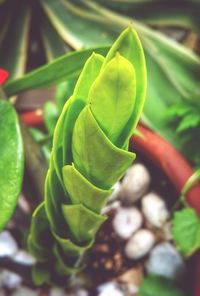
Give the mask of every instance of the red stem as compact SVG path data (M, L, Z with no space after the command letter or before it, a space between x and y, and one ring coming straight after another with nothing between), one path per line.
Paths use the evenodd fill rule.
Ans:
M130 141L130 145L133 150L136 149L139 151L156 164L162 169L175 186L178 192L180 193L183 187L189 178L193 173L192 167L190 165L182 155L169 143L161 137L143 126L139 125L138 129L144 136L144 138L134 135ZM197 182L189 191L186 198L187 201L190 206L195 209L200 217L200 182Z

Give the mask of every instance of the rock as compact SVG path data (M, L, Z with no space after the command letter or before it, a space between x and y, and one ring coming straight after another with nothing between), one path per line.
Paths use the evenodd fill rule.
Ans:
M139 210L135 207L130 207L132 208L119 208L113 220L113 228L117 235L123 239L127 239L131 237L130 236L142 226L142 221L143 219L141 214Z
M139 287L140 283L141 284L143 277L143 269L140 265L139 267L132 268L128 270L124 273L120 275L117 279L120 283L131 284L135 287Z
M125 247L125 254L128 258L133 259L139 259L148 254L155 242L155 236L150 230L144 229L140 229L130 238Z
M6 296L6 292L5 291L0 289L0 296Z
M6 287L10 289L15 289L21 285L22 281L22 277L17 274L14 273L6 270L2 270L0 273L0 287Z
M111 203L107 205L103 208L102 214L106 214L113 210L116 210L120 208L121 206L121 204L119 200L115 200L117 201L114 201Z
M112 190L113 188L113 191L111 195L110 195L108 200L111 201L115 200L115 198L116 200L118 196L121 188L121 184L122 183L118 182L113 186Z
M81 289L76 292L76 296L89 296L89 292L83 289Z
M65 291L63 289L56 287L54 287L50 290L49 295L50 296L66 296L67 295Z
M184 275L186 271L186 267L184 261L182 257L178 252L173 245L167 242L165 242L153 247L155 248L151 251L150 256L146 264L146 269L148 273L153 273L158 275L167 277L171 279L175 279L180 280Z
M148 171L144 165L137 163L139 164L135 164L129 168L122 182L122 184L120 192L120 198L124 203L129 205L132 204L144 195L146 191L147 191L151 181L151 179L150 175Z
M35 259L32 255L27 252L23 250L19 250L15 255L13 258L15 261L23 264L32 265L34 264L36 260Z
M15 240L8 231L4 231L0 233L0 257L8 256L11 257L17 252L18 248L17 244Z
M97 289L99 293L96 295L101 296L124 296L124 294L121 290L116 283L112 282L109 282L105 283L99 286Z
M26 287L20 286L22 287L20 287L15 291L10 295L12 296L39 296L39 292L37 290L33 290Z
M163 227L164 223L166 222L169 217L169 212L164 201L160 196L153 192L151 192L143 197L142 200L142 213L143 211L145 217L150 224L154 226L159 228Z

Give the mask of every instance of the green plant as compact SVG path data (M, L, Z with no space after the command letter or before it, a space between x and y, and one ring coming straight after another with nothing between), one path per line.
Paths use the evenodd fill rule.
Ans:
M143 281L139 289L139 296L158 296L156 295L163 296L184 296L185 294L182 290L177 284L176 282L171 279L170 279L160 276L152 274L149 274Z
M24 159L22 138L21 136L19 124L16 112L8 102L4 100L0 100L0 125L1 129L0 138L0 186L1 190L0 197L0 231L3 229L11 217L17 203L18 197L21 191L21 187L23 176L23 165Z
M142 119L149 127L164 137L185 154L188 159L199 165L198 149L195 140L199 130L193 130L186 134L190 141L184 139L181 133L176 134L167 115L167 111L174 105L188 103L199 111L198 97L199 89L199 70L200 66L199 57L178 43L149 27L147 25L171 26L175 25L182 28L190 28L199 33L199 20L198 15L199 5L198 1L189 1L185 0L179 1L142 1L129 0L125 1L118 0L104 1L77 0L72 2L67 0L54 1L50 0L29 2L15 0L11 6L11 0L4 0L1 5L0 21L5 25L0 40L0 64L11 72L10 81L5 85L9 95L15 93L12 82L14 78L21 76L25 69L28 44L27 38L30 15L32 15L31 29L33 28L34 20L37 19L36 40L41 39L43 44L39 51L45 50L48 61L73 49L87 48L91 46L110 45L118 33L132 22L139 34L145 51L148 71L148 88L146 101ZM21 14L20 18L15 18L15 14L9 10L17 5ZM10 47L10 40L16 40ZM192 109L188 115L192 116ZM189 147L188 142L193 142ZM41 37L37 36L39 31ZM43 85L43 78L40 83ZM30 30L32 36L33 29ZM16 85L20 85L19 80Z
M144 102L146 87L146 70L142 47L136 33L133 29L127 28L119 37L109 51L106 57L93 53L86 63L77 82L72 96L66 103L60 116L55 129L53 140L53 147L45 187L45 200L36 210L33 215L29 240L29 249L37 259L37 263L33 271L33 277L36 283L51 282L63 283L72 274L77 272L84 267L84 253L93 245L96 233L101 225L106 220L106 215L101 215L101 211L115 183L122 175L135 158L135 154L127 151L130 136L135 128L140 116Z
M200 179L200 169L197 169L189 179L184 186L182 190L182 194L180 198L180 202L184 205L184 208L178 211L175 211L174 216L172 220L172 232L173 238L176 244L178 249L186 256L190 256L198 250L200 249L200 217L193 208L189 207L186 201L186 195L192 188Z

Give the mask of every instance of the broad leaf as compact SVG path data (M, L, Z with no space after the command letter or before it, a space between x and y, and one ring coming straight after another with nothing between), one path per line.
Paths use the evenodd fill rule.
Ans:
M194 253L196 250L200 249L200 219L196 213L192 208L186 208L182 210L175 212L175 214L172 222L173 224L172 230L173 238L176 242L177 246L182 253L186 255L190 255Z
M142 22L150 25L169 26L186 28L190 28L194 30L199 31L200 26L199 13L200 5L199 1L193 0L156 0L113 0L109 1L103 0L96 0L96 1L119 12L120 11L122 15L127 15Z
M185 295L184 292L179 289L173 281L163 277L160 277L152 274L145 278L140 286L138 296L183 296Z
M23 147L19 124L18 120L17 115L14 109L8 102L0 100L0 144L0 197L0 230L2 230L5 226L11 217L16 206L17 200L19 196L21 189L23 174L23 164L24 162Z
M111 44L116 35L114 28L111 34L107 34L106 24L102 24L101 26L96 25L92 18L85 20L83 15L83 22L81 16L79 19L78 15L82 12L81 7L76 6L70 1L40 0L45 12L49 18L52 24L60 35L62 36L63 40L73 48L76 49L80 49L84 47L91 47L99 45L107 45ZM78 16L74 17L74 14Z

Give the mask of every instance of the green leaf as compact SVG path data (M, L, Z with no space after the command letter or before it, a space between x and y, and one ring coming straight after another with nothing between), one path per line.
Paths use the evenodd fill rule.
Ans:
M126 142L126 139L130 137L132 133L135 128L141 114L144 104L146 92L146 66L145 59L142 46L138 36L136 32L133 28L129 27L123 31L123 32L114 43L108 53L105 60L103 67L105 67L108 62L115 56L116 52L118 52L124 57L130 61L134 67L136 79L136 95L134 107L133 112L128 122L123 131L124 137L120 140ZM132 126L132 130L130 130L130 126Z
M62 183L62 171L61 169L63 165L72 163L71 143L71 139L75 121L87 101L89 89L92 84L96 78L100 70L104 58L97 54L93 53L90 57L85 64L78 80L71 99L67 101L63 108L63 110L61 114L55 129L53 144L54 165L58 176ZM64 141L62 141L63 135L67 135Z
M56 124L58 117L58 110L56 105L55 104L55 103L48 101L50 102L45 103L44 108L44 117L45 125L49 134L53 134Z
M54 232L53 233L53 234L55 238L59 245L65 253L69 256L75 257L78 256L82 255L85 252L93 245L94 241L94 239L84 245L81 246L76 244L69 239L64 238L60 236Z
M123 146L118 140L124 128L124 124L126 124L131 116L132 115L135 103L136 88L135 73L134 67L132 65L128 60L124 58L118 53L115 58L114 58L107 64L93 84L90 90L89 95L89 99L92 113L102 129L107 136L114 144L118 143L118 145ZM107 108L107 112L105 112L105 108ZM130 127L132 131L132 124Z
M193 0L182 0L181 2L178 0L141 0L113 0L109 1L103 0L99 0L97 1L106 5L106 6L121 12L123 15L127 15L142 22L150 25L179 27L192 29L199 32L200 23L199 18L199 13L200 5L199 1Z
M64 183L72 203L73 204L80 204L80 203L84 205L91 210L95 212L100 213L107 200L107 197L112 194L112 190L103 190L95 186L91 183L83 176L80 173L74 166L73 163L70 167L70 165L64 166L62 171L63 173L63 177ZM76 185L79 184L79 186Z
M196 213L192 208L186 208L184 209L176 212L172 221L173 226L172 229L173 238L175 241L180 251L185 255L189 255L193 254L196 250L200 249L200 219Z
M112 29L120 30L132 22L140 37L145 50L145 54L148 72L148 82L147 97L142 118L144 123L164 137L194 161L199 163L200 159L198 155L199 148L197 144L196 136L199 132L195 132L192 145L187 146L188 140L186 141L176 133L174 133L174 127L171 126L171 122L165 117L169 108L173 105L183 101L193 102L199 110L199 100L200 86L199 82L200 76L200 61L199 57L183 46L163 35L145 26L129 17L113 11L93 1L88 1L82 0L83 6L78 8L82 11L80 18L76 18L76 22L81 22L93 18L93 21L100 26L104 22L107 26L107 33L112 35ZM135 65L136 75L136 81L141 79L142 75L137 75L137 68ZM75 17L78 15L78 10L71 10ZM134 55L135 51L127 51ZM138 49L135 54L139 54ZM88 35L91 31L88 29ZM135 46L138 43L134 42ZM115 50L118 50L117 45Z
M84 64L93 51L97 53L103 54L107 52L108 48L106 47L98 47L100 48L82 50L75 52L66 54L56 59L50 63L28 73L21 78L7 82L3 87L4 90L7 96L11 96L26 90L31 89L42 87L50 85L56 84L62 81L73 78L77 78Z
M57 109L58 107L59 114L60 114L64 106L64 105L68 99L72 96L76 81L76 79L71 79L66 81L65 81L57 85L55 97L56 103Z
M21 189L23 174L24 157L23 150L23 146L18 119L17 115L14 109L8 102L0 100L0 144L0 189L0 230L2 230L5 226L11 217L16 206L17 202Z
M28 245L29 249L34 256L39 260L41 261L45 261L49 256L52 257L51 253L51 249L53 245L52 237L51 233L49 229L49 224L48 219L47 219L45 210L44 203L41 203L36 209L33 214L31 224L31 231L28 240Z
M151 274L146 278L145 278L140 286L139 291L139 296L183 296L186 294L181 290L180 290L172 280L162 277Z
M58 245L55 245L54 250L54 254L57 260L56 261L55 265L55 269L60 275L64 277L64 276L68 276L75 273L79 272L84 267L81 267L81 266L77 268L74 267L70 267L65 264L65 258L62 257L60 252L59 247ZM66 278L65 279L66 281Z
M52 26L48 19L44 16L42 19L41 27L41 31L42 37L43 42L46 55L48 61L50 61L59 56L65 54L65 53L70 51L70 50L65 43L61 40L59 36Z
M2 68L6 69L9 73L9 81L20 76L25 72L27 52L28 42L28 37L30 17L30 11L26 1L20 1L19 3L15 3L13 7L11 18L6 34L5 38L3 40L2 45L0 49L0 64ZM16 18L16 10L19 12Z
M112 43L112 41L116 34L113 28L112 35L107 33L106 23L101 26L96 25L93 19L86 19L79 16L84 16L85 12L82 11L79 6L74 5L71 1L67 1L41 0L41 3L43 7L45 12L49 18L52 24L65 42L75 49L80 49L84 47L93 47L93 45L108 45Z
M73 240L78 244L82 244L91 241L99 228L104 221L105 223L106 217L106 216L99 215L91 211L81 204L75 205L64 205L63 203L62 208L63 215L66 221L69 228L72 239Z
M185 116L181 121L178 126L177 130L175 130L179 133L184 131L188 129L194 128L200 125L200 118L199 114L192 113L190 114L185 115Z
M112 144L112 143L105 135L102 131L94 118L92 114L89 106L86 106L80 114L76 122L73 133L72 144L72 152L75 166L81 174L96 186L100 187L102 189L110 189L112 186L118 180L121 178L124 172L131 164L135 158L135 154L118 148Z

